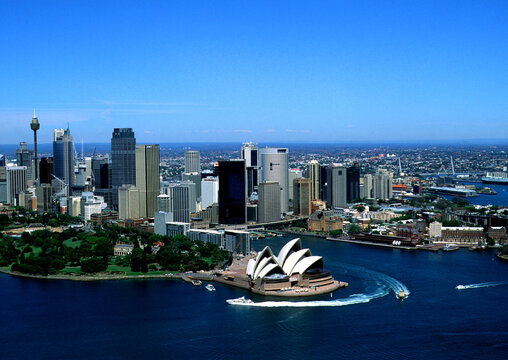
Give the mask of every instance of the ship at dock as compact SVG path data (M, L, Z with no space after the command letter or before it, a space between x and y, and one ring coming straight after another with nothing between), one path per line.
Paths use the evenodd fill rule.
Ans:
M508 173L505 171L500 171L496 172L487 172L486 176L482 178L482 183L485 184L506 185L508 185Z

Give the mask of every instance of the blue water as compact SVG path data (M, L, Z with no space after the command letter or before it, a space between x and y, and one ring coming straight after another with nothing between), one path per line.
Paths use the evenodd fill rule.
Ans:
M464 250L448 253L413 252L365 247L359 245L335 243L313 237L302 237L303 245L311 248L313 254L324 255L325 265L336 278L350 283L350 287L316 300L345 302L343 306L329 307L244 307L227 305L224 300L246 295L258 303L273 300L250 295L245 291L215 284L217 291L213 292L181 282L168 280L96 282L44 281L0 275L1 302L0 359L36 358L41 359L122 359L126 358L195 359L401 359L505 359L508 352L508 263L500 263L493 252L471 252ZM268 244L277 252L288 238L254 241L256 250ZM402 283L411 293L404 302L396 301L392 287ZM358 297L381 296L371 298L369 302L351 302L350 295ZM490 285L457 290L455 286L490 283Z
M489 187L496 191L498 195L489 195L481 194L476 197L469 197L465 199L473 205L493 205L503 207L508 207L508 185L483 184L477 183L464 182L464 184L472 184L483 187ZM448 196L444 196L451 200L454 197Z

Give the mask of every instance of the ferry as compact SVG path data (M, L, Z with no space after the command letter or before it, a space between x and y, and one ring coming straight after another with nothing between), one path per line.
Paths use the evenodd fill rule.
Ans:
M459 250L459 246L455 244L447 244L441 249L444 251L452 251Z
M253 304L253 301L249 299L246 299L245 296L240 297L235 299L230 299L226 300L227 303L231 305L242 305Z
M214 291L216 290L214 286L211 284L209 284L205 286L206 290L210 291Z

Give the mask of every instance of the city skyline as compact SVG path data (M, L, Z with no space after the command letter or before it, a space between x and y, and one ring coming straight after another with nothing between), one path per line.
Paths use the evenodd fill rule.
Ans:
M185 2L155 2L141 6L133 2L123 2L121 8L110 2L88 7L72 4L62 7L57 3L20 2L0 5L9 16L2 22L5 56L0 59L1 68L10 69L4 75L4 86L0 91L0 119L7 125L0 136L0 144L30 141L32 134L28 126L34 106L42 125L38 133L41 143L48 143L53 129L71 127L76 140L107 142L113 127L133 127L142 143L242 141L272 142L402 141L508 138L508 130L505 125L508 112L503 96L507 91L508 70L504 64L508 53L507 3L501 2L482 4L454 1L443 3L415 2L410 5L399 1L388 4L372 2L346 3L258 2L253 4Z

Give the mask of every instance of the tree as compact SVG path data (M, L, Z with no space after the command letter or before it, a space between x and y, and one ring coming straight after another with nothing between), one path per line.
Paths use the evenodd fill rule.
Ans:
M361 232L361 228L358 225L354 224L350 224L348 228L348 233L351 234L359 234Z
M103 259L96 257L91 257L81 261L81 271L85 272L86 273L94 273L106 270L107 269L107 265L103 260Z
M143 250L142 250L138 247L136 248L134 248L131 254L131 271L135 272L139 272L141 269L141 261L143 254Z

